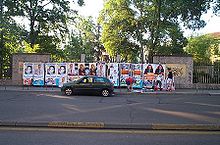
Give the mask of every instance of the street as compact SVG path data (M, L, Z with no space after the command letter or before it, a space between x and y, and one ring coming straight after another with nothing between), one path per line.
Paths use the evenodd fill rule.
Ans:
M219 135L220 137L220 132L206 132L184 131L150 131L118 130L102 130L68 129L58 129L32 128L0 128L0 144L5 145L14 145L12 144L21 145L46 145L44 144L51 145L86 145L90 144L95 145L137 145L135 144L142 145L201 145L218 145L220 140Z
M219 95L187 94L139 94L117 95L111 97L91 96L82 96L78 95L69 97L64 95L57 91L52 92L42 91L4 91L3 89L0 93L0 121L5 122L9 121L16 122L52 122L56 121L71 122L100 122L116 124L152 124L150 123L159 124L207 124L220 125L220 99ZM61 128L21 127L6 127L2 126L0 129L0 144L9 145L15 144L18 145L32 145L36 144L67 145L83 145L87 144L100 145L106 144L113 145L123 144L132 145L136 144L173 145L193 145L197 144L208 145L217 145L220 141L220 131L214 131L168 130L154 130L116 129L84 129L80 128L70 129Z
M0 121L23 121L27 122L58 121L94 122L117 123L170 123L179 124L177 123L186 124L220 124L220 97L217 95L200 95L180 94L176 95L168 94L155 94L133 95L116 95L112 97L90 96L72 96L68 97L63 95L59 92L50 92L6 91L0 91Z

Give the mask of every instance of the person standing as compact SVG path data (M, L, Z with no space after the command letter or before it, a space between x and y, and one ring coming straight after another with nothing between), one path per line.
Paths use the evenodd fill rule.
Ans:
M126 80L127 87L128 91L132 91L132 87L134 80L132 76L129 76Z
M173 82L174 84L173 79L173 74L171 68L168 68L167 83L166 81L167 85L167 91L172 91L174 88Z

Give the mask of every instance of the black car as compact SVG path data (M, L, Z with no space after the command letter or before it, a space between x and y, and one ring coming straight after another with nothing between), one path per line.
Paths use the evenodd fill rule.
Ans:
M104 77L90 76L86 76L74 81L66 83L64 83L63 88L62 86L61 91L65 93L68 96L72 95L73 93L80 94L99 94L105 97L112 95L113 91L114 91L114 87L110 80Z

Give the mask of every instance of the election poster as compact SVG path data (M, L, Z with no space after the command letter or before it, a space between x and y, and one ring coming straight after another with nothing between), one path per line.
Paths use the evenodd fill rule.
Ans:
M58 74L57 75L57 79L59 79L59 83L58 86L60 87L64 86L62 85L67 82L67 64L65 63L58 63L57 66L57 70Z
M155 65L153 64L144 64L143 66L143 70L144 74L143 74L144 76L143 87L147 89L154 89L154 85L155 75L154 77Z
M27 62L23 64L23 85L28 85L28 86L32 85L33 75L33 63L31 63Z
M36 86L44 86L44 63L33 63L33 73L34 71L33 78L33 85Z
M119 85L119 70L118 63L109 63L108 66L108 79L113 83L115 87L118 87Z
M96 73L97 68L96 67L96 63L89 63L89 75L93 76L97 76L97 71Z
M56 63L46 63L45 66L45 73L46 71L45 78L45 84L49 86L59 86L59 78L57 76L58 72L57 65Z
M127 86L126 81L126 79L130 76L128 75L132 75L132 74L130 66L130 63L121 63L120 66L120 86L122 87Z
M133 77L134 81L133 86L134 89L141 89L143 84L142 75L142 70L141 65L143 64L131 64L131 66L133 73Z
M154 64L155 66L155 72L154 70L155 79L154 90L163 90L166 88L165 84L166 86L165 75L165 70L166 66L161 64Z
M68 81L67 79L68 82L77 80L78 78L79 80L78 73L78 64L76 63L68 63L67 66L67 73L68 77L67 75Z
M97 76L102 77L106 77L106 64L103 62L98 62L97 65L97 69L96 70Z

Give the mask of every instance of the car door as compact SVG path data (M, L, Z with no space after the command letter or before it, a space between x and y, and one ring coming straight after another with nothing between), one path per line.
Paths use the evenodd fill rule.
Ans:
M79 83L77 88L77 92L85 94L83 93L90 93L92 90L92 86L93 78L89 77L84 77Z
M105 82L103 78L101 77L96 77L94 78L93 89L94 91L99 92L105 87Z

